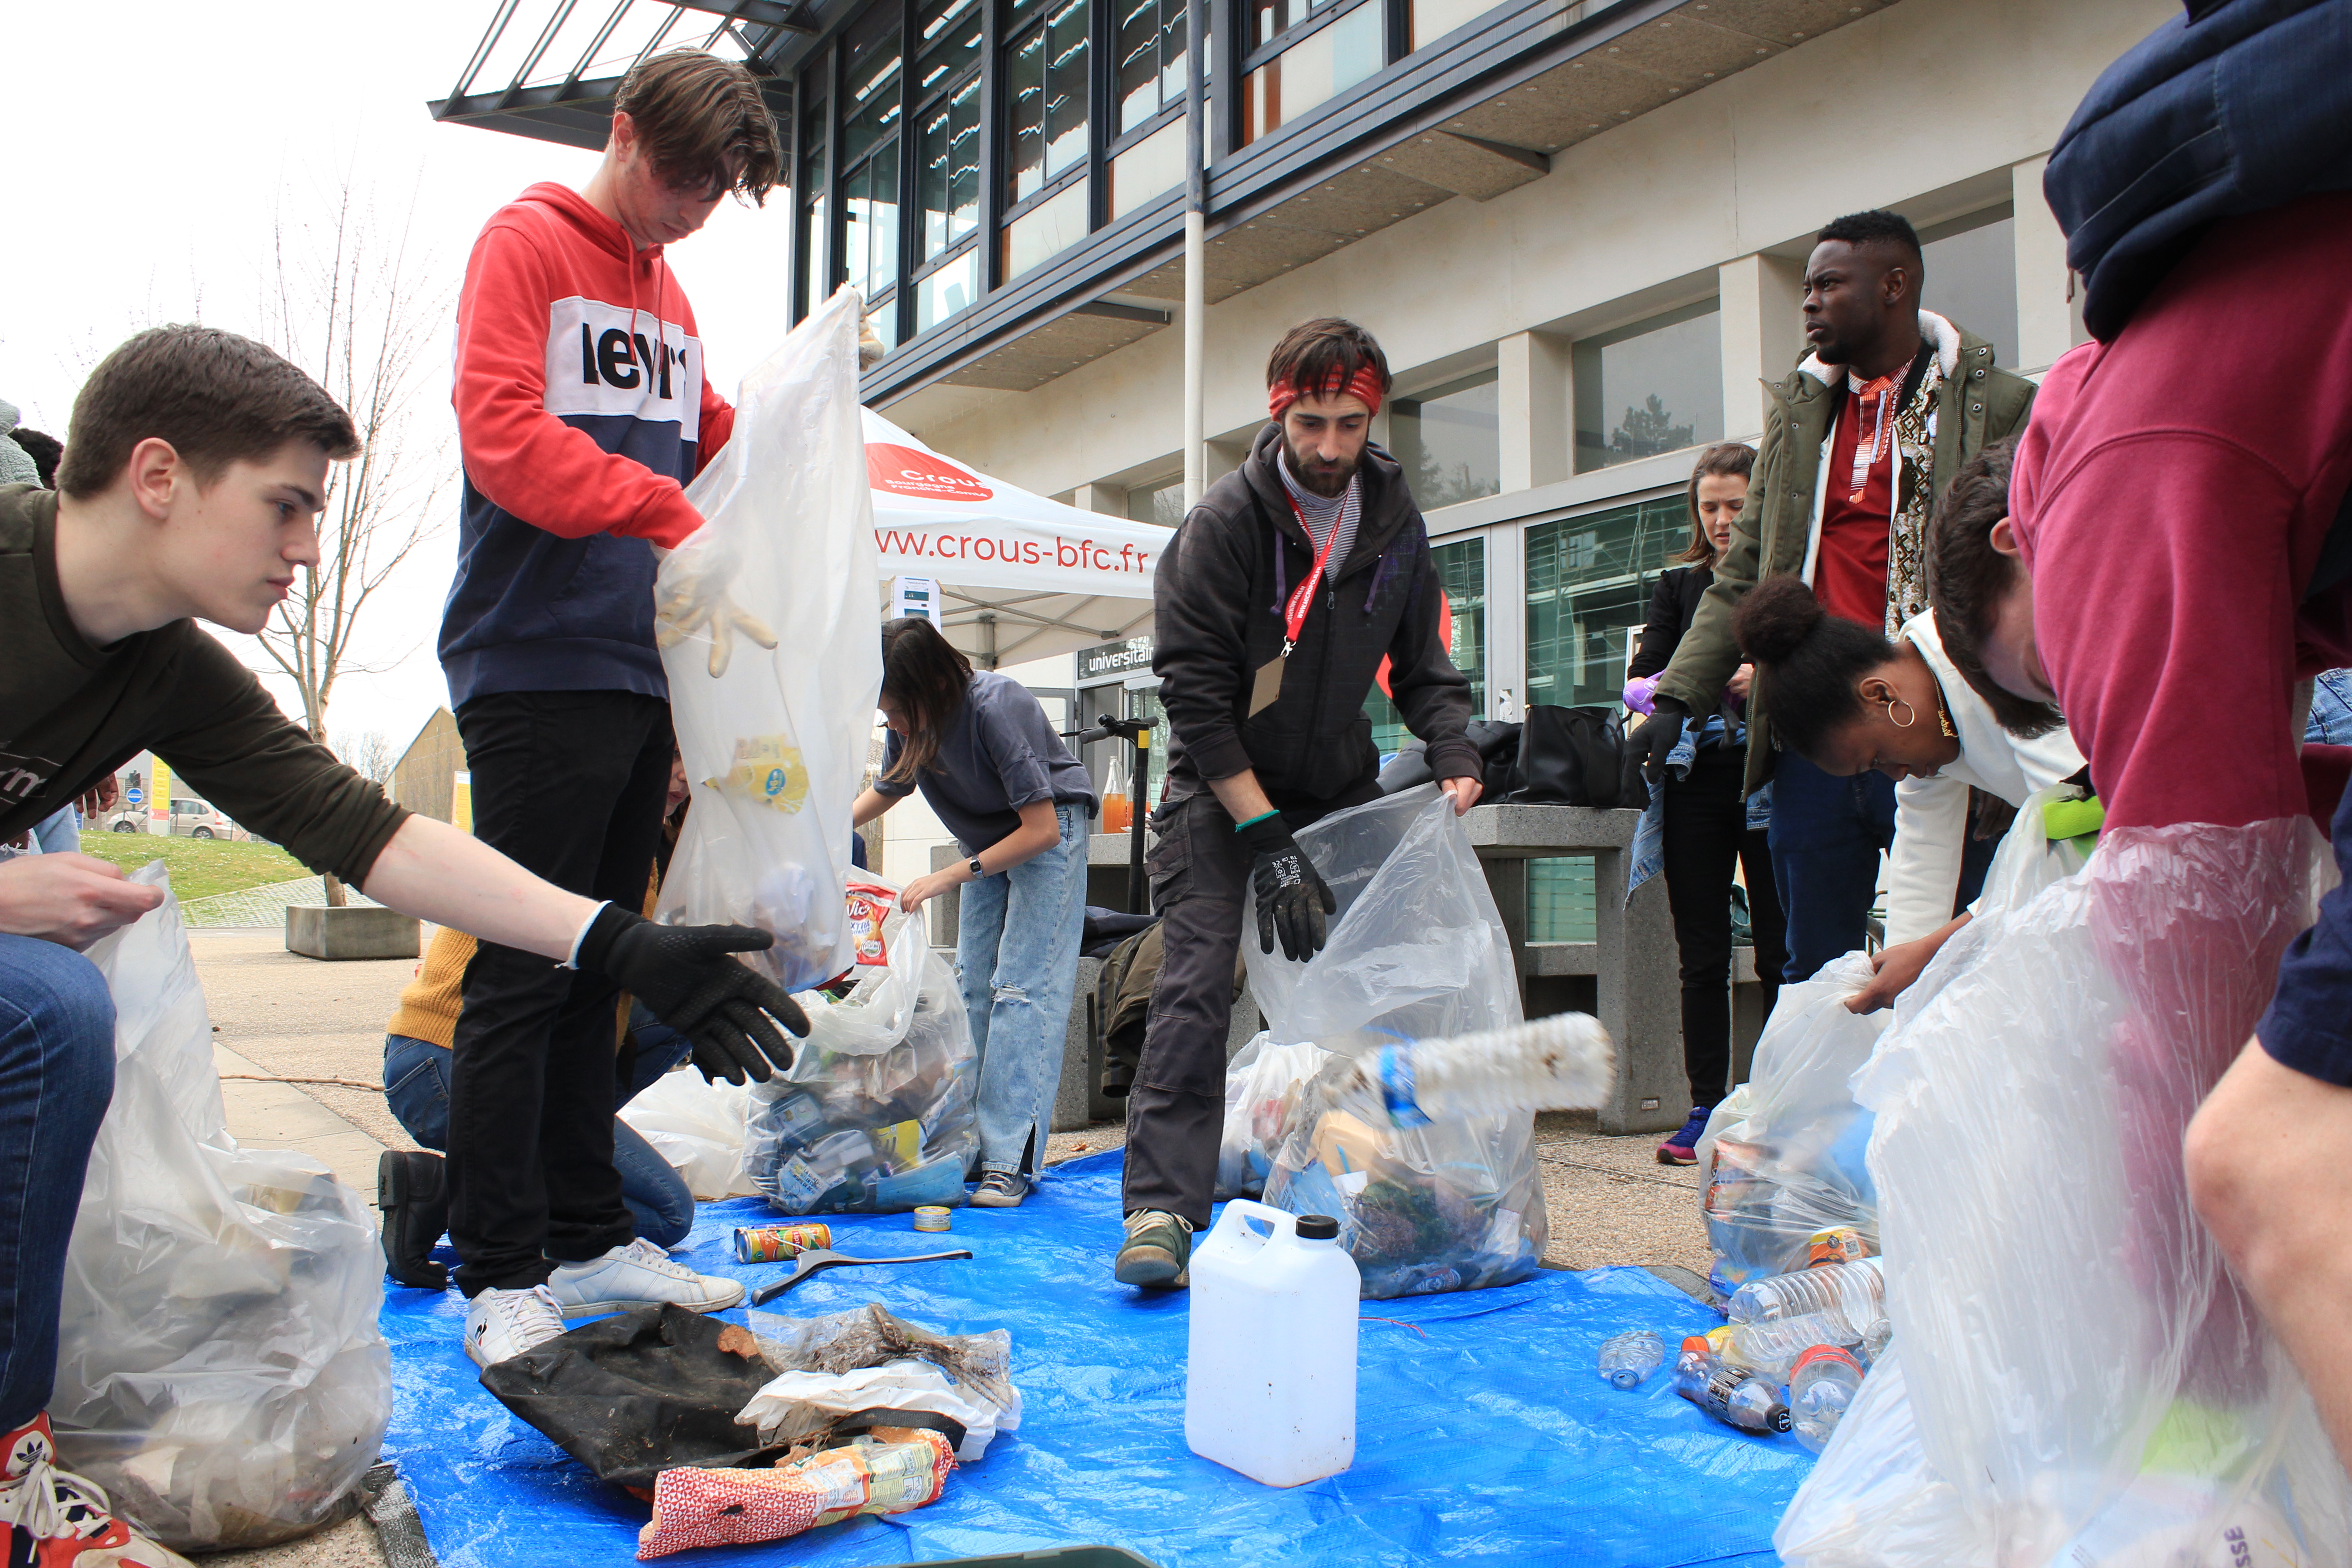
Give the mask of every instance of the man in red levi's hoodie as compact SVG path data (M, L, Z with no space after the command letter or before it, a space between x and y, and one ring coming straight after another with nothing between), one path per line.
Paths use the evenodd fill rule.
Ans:
M761 200L782 171L778 132L755 79L741 64L686 49L643 61L621 84L604 161L583 192L540 183L492 216L475 245L460 300L455 390L465 477L458 561L438 644L471 773L475 834L552 884L634 910L654 859L674 743L654 625L656 549L675 546L702 521L680 488L729 437L733 410L709 384L691 310L663 257L663 246L696 232L729 191ZM484 942L466 968L454 1037L447 1176L469 1354L486 1366L562 1332L562 1320L668 1302L704 1311L733 1305L740 1287L687 1269L635 1235L612 1155L614 985L517 950ZM379 1203L398 1202L398 1173L379 1171Z

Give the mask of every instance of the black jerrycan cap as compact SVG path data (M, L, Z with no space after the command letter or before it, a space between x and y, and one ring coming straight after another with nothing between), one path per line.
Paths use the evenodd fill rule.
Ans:
M1305 1215L1298 1217L1296 1226L1296 1234L1300 1239L1324 1241L1336 1239L1339 1234L1339 1223L1334 1217L1322 1215Z

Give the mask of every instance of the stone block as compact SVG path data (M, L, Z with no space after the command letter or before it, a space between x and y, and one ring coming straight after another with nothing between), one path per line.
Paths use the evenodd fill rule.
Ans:
M390 909L373 905L333 907L320 905L289 905L285 911L285 945L289 952L327 961L417 958L421 951L419 921Z

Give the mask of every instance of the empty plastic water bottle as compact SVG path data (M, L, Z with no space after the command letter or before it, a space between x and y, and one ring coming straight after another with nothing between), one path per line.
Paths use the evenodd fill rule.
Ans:
M1882 1315L1866 1330L1864 1336L1862 1358L1867 1365L1874 1366L1884 1354L1891 1341L1892 1329L1890 1321Z
M1566 1012L1502 1029L1387 1047L1359 1067L1382 1100L1394 1126L1412 1127L1440 1120L1534 1110L1591 1109L1604 1102L1613 1083L1614 1047L1606 1031L1591 1016Z
M1861 1387L1864 1373L1861 1365L1846 1351L1824 1345L1809 1349L1797 1361L1789 1378L1789 1402L1793 1426L1800 1442L1814 1453L1822 1451Z
M1606 1341L1600 1349L1597 1366L1601 1374L1621 1391L1635 1388L1664 1362L1665 1347L1663 1338L1654 1331L1639 1330L1620 1333Z
M1840 1347L1859 1342L1842 1313L1825 1310L1792 1318L1732 1324L1724 1360L1764 1375L1776 1385L1788 1383L1792 1369L1802 1355L1818 1346Z
M1694 1335L1685 1339L1680 1349L1674 1375L1675 1391L1685 1398L1699 1404L1706 1383L1713 1374L1717 1359L1706 1337Z
M1885 1282L1882 1259L1876 1258L1752 1280L1738 1289L1730 1298L1726 1313L1732 1323L1777 1320L1831 1310L1842 1312L1851 1330L1838 1342L1857 1343L1870 1324L1884 1314Z

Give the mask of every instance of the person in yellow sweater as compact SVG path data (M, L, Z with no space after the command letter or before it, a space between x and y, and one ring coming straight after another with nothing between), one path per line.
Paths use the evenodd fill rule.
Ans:
M389 1276L404 1285L437 1290L447 1289L447 1269L429 1257L447 1227L448 1200L443 1153L446 1145L454 1034L460 1011L463 977L477 946L474 937L446 927L439 929L386 1026L383 1079L389 1110L422 1151L386 1151L379 1160L378 1204L383 1214L382 1238ZM614 1126L614 1162L638 1237L666 1249L682 1243L692 1226L696 1202L677 1171L637 1132L616 1116ZM616 1015L615 1110L686 1058L691 1044L624 994ZM675 819L688 793L682 763L674 763L667 812ZM646 913L658 883L658 867L647 888Z

